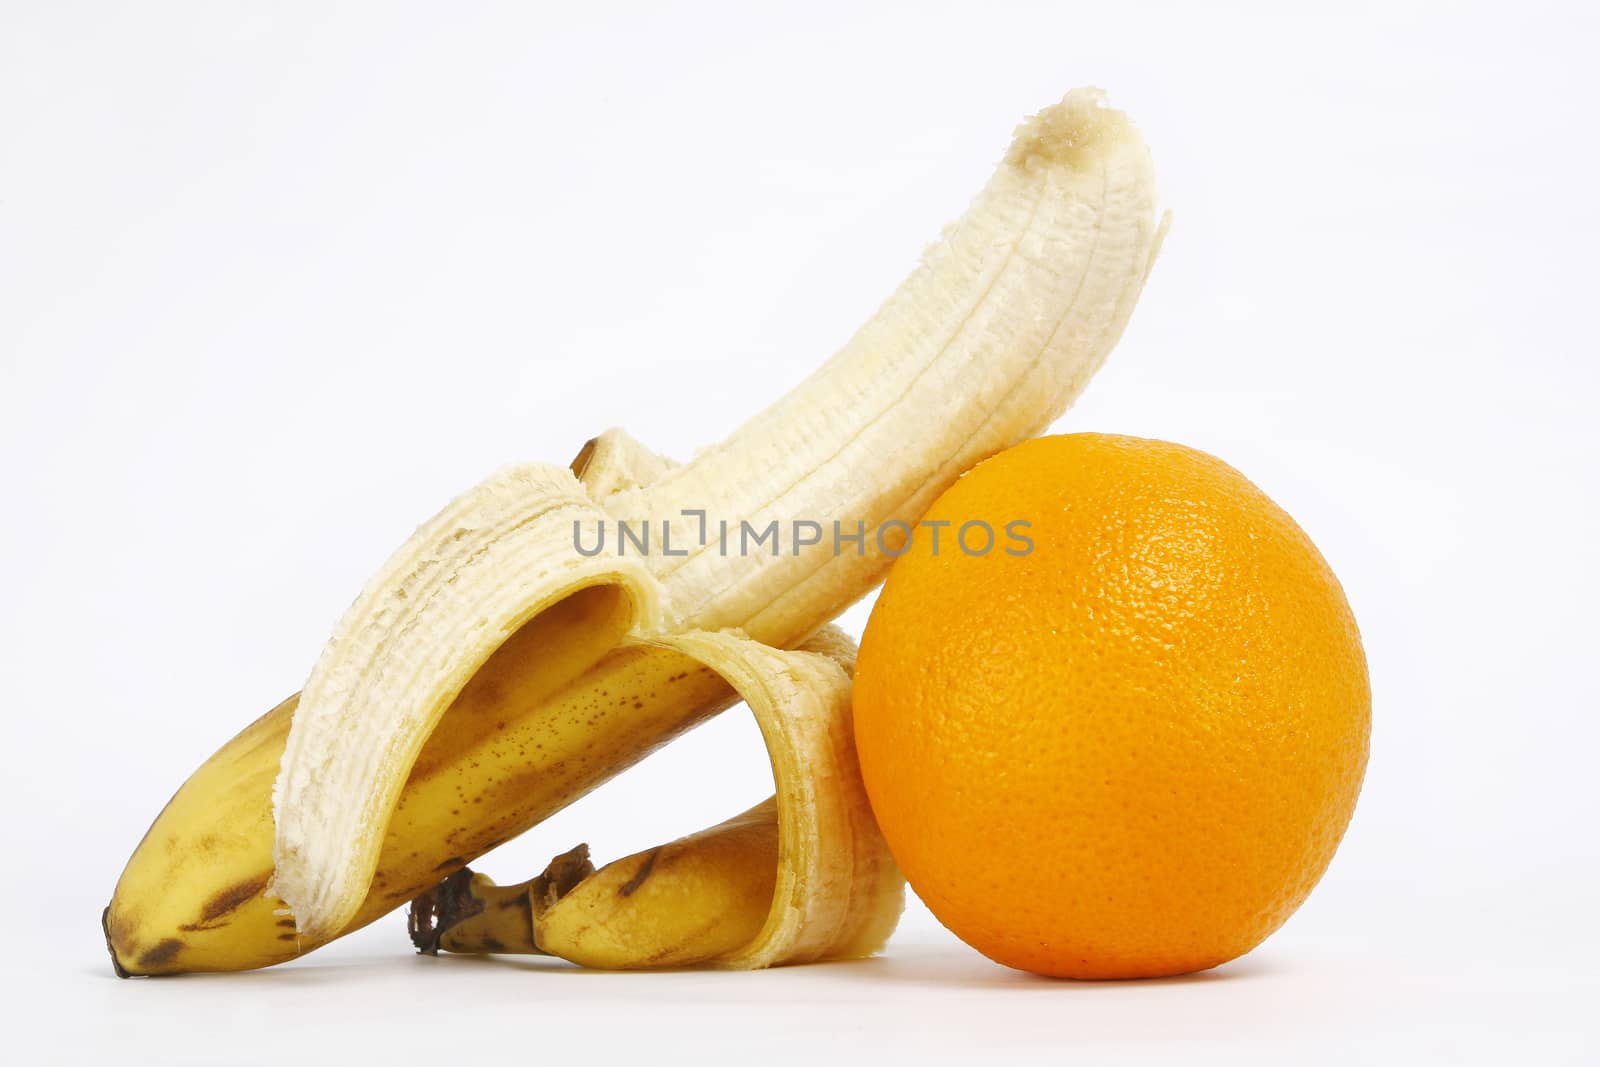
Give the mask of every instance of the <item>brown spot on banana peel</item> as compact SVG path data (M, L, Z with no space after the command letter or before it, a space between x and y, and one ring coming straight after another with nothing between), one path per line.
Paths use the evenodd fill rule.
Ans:
M660 846L649 852L638 869L628 881L617 888L618 895L625 898L637 891L649 877L662 850Z
M212 930L228 924L218 921L264 891L270 880L270 873L229 886L213 895L203 906L199 920L194 923L180 925L179 929L186 932Z
M136 966L143 968L160 967L172 961L185 946L184 942L178 939L168 938L162 940L139 956L136 961Z

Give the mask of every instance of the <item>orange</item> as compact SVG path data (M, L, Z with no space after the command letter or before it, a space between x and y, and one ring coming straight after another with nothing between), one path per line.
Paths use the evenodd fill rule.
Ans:
M1242 475L1211 455L1171 443L1095 433L1032 440L980 464L937 500L893 566L864 633L856 675L854 729L872 809L912 887L945 926L997 962L1043 974L1084 978L1165 976L1211 968L1251 950L1290 917L1325 871L1353 812L1367 760L1370 714L1367 667L1354 618L1334 573L1296 523Z

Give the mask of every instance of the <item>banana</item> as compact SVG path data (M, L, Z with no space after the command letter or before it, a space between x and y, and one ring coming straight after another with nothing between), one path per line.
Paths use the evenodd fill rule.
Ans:
M550 893L530 915L536 950L596 969L630 969L684 967L731 960L760 937L774 903L780 858L779 826L775 798L713 828L610 864L561 893ZM898 917L898 897L888 894L886 912ZM452 952L470 951L465 943L450 946Z
M529 897L527 941L605 966L657 965L668 959L749 967L863 952L885 938L899 909L900 881L865 808L848 750L847 675L835 656L792 648L873 587L927 503L978 460L1044 430L1076 396L1120 336L1162 240L1147 150L1126 118L1081 89L1023 124L992 180L876 315L810 379L723 441L677 467L614 432L587 445L572 470L530 463L503 470L444 509L395 555L345 614L301 694L249 728L185 782L130 861L103 921L115 962L127 974L260 967L314 948L424 891L742 694L762 722L779 790L772 812L778 854L765 916L753 935L748 905L693 949L648 895L600 922L613 865L561 887L536 916ZM710 879L732 900L750 896L752 867L772 859L747 822L681 842L659 886ZM724 517L762 532L803 519L861 541L786 544L783 551L727 552L704 528ZM584 553L579 530L652 530L660 551ZM669 876L721 847L731 856Z
M688 966L727 957L759 936L773 902L779 853L776 801L774 797L725 822L688 837L617 860L596 873L585 844L556 857L540 876L518 885L501 886L464 868L412 902L408 924L414 946L423 953L556 955L588 966L609 969L666 968Z
M734 703L734 696L714 673L684 656L663 649L627 648L611 653L581 679L547 696L525 682L517 668L530 662L540 634L581 633L591 610L581 602L568 602L514 639L465 690L420 756L386 836L378 874L353 930L399 907L463 864L546 818L672 737ZM271 792L296 702L292 697L229 742L184 784L155 821L121 876L103 922L115 963L123 974L155 974L253 969L284 962L317 945L298 936L282 902L264 892L273 874Z
M875 827L860 781L850 729L848 672L855 652L848 639L830 626L796 652L782 652L733 635L700 635L675 640L723 670L758 717L772 757L780 794L728 821L670 844L635 854L595 871L583 845L555 859L539 878L506 888L464 870L412 903L410 929L421 951L546 953L595 968L632 969L714 965L745 968L820 958L864 956L880 948L894 927L903 903L900 877ZM806 819L833 823L829 828L801 825ZM827 887L847 883L853 893Z
M401 906L468 861L526 830L688 728L732 705L738 699L720 676L686 656L665 648L612 647L623 637L625 620L605 589L573 595L525 626L495 653L460 694L416 761L382 846L378 873L352 931ZM281 900L265 892L273 874L272 792L299 697L290 697L233 738L199 768L164 807L128 862L102 920L115 969L123 975L245 970L286 962L320 944L299 935ZM610 431L586 445L573 464L583 480L605 484L640 473L622 469L649 455L619 431ZM565 662L590 660L598 649L607 651L586 673Z

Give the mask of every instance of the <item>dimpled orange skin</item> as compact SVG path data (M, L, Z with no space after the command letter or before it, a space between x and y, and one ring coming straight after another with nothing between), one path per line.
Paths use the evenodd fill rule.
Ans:
M1256 947L1301 904L1326 869L1352 815L1367 761L1370 715L1368 672L1357 627L1341 587L1319 552L1291 518L1234 469L1206 453L1164 442L1092 433L1031 440L978 466L938 499L923 521L947 521L935 555L925 526L893 567L863 635L856 673L855 732L869 800L911 886L941 921L969 944L1001 964L1049 975L1079 978L1163 977L1215 967ZM982 519L997 532L995 547L984 556L967 556L952 541L960 525ZM1004 526L1029 520L1032 551L1016 556ZM967 544L982 548L982 528L973 527Z

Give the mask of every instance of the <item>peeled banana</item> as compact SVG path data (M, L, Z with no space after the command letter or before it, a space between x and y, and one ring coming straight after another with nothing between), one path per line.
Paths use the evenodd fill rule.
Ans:
M903 888L864 799L850 741L848 647L823 624L874 586L929 502L973 463L1045 429L1082 389L1120 335L1161 243L1148 153L1128 119L1082 89L1024 123L988 185L872 319L810 379L723 441L677 466L613 430L589 443L569 468L531 463L505 468L446 507L390 558L341 620L303 690L232 740L181 787L129 861L103 922L119 974L259 968L310 950L422 894L412 923L425 948L544 951L599 967L758 966L868 953L889 936ZM466 862L530 826L740 696L758 717L773 762L776 798L719 827L595 871L573 855L523 887L501 888L462 871ZM774 538L731 552L723 533L728 521Z

